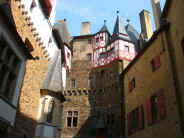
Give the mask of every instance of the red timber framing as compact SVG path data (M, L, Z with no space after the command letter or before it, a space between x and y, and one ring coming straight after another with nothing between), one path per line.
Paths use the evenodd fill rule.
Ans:
M67 45L64 44L64 47L65 59L64 65L67 71L69 72L71 68L71 60L72 56L71 58L71 52L69 48L68 49Z
M105 32L100 32L102 33L98 33L94 36L93 45L93 67L94 69L107 66L119 60L123 60L132 61L136 55L136 52L134 43L126 41L121 39L117 39L114 41L108 44L108 34Z

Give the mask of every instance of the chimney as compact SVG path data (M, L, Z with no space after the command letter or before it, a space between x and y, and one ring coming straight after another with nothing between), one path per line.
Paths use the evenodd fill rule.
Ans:
M143 37L144 40L149 40L153 34L152 23L151 24L151 19L149 11L145 10L142 10L139 15L140 15L141 29L141 33Z
M160 4L160 0L151 0L152 6L154 17L156 28L158 30L160 26L160 22L161 12Z
M90 34L90 22L82 22L82 24L81 35L85 35Z

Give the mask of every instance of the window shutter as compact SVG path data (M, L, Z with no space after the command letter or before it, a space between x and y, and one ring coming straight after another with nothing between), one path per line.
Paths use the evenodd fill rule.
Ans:
M129 82L128 87L128 91L131 92L132 86L131 87L131 82Z
M157 93L158 103L158 107L160 119L164 119L166 115L166 112L164 104L164 98L162 92L158 92L160 93Z
M127 114L127 123L128 135L129 137L131 134L131 112Z
M143 122L144 124L143 119L144 119L143 116L143 105L141 105L140 107L139 105L138 112L139 125L139 129L143 129L144 125Z
M151 102L149 98L146 102L146 106L147 118L147 124L149 127L152 123L152 119L151 106Z
M48 8L52 8L54 3L54 0L45 0L45 3Z
M157 56L154 58L155 67L158 68L160 67L160 58L161 57Z

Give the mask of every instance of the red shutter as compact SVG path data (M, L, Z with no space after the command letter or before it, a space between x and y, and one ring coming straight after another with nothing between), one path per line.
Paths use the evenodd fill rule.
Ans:
M142 105L138 107L138 113L139 125L139 129L143 129L143 105Z
M146 102L146 106L147 118L147 124L149 127L152 123L152 117L151 106L151 102L149 98Z
M130 87L132 87L130 82L129 82L128 86L128 90L130 93L132 88Z
M49 18L52 10L52 8L46 8L47 16L48 14Z
M45 0L45 3L48 8L52 8L54 3L54 0Z
M131 112L127 114L127 123L128 135L129 137L131 134Z
M166 111L165 108L164 103L163 99L164 101L162 92L158 92L160 93L157 93L158 103L158 107L160 119L164 119L166 115Z
M157 56L154 58L155 68L159 68L160 66L160 58L161 57Z

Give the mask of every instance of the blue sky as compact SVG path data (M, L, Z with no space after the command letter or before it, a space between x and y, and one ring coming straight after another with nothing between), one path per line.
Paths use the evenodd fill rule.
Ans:
M81 29L81 22L88 21L90 21L91 25L91 33L96 33L102 27L104 23L104 19L108 20L107 21L107 25L110 32L112 33L117 15L116 12L118 10L120 11L120 15L122 20L125 25L127 24L126 20L130 18L130 23L139 33L140 31L140 27L139 14L143 8L151 12L152 22L153 26L154 26L152 10L151 4L150 0L57 0L56 13L56 17L55 21L66 18L69 30L72 36L80 35ZM160 0L161 6L161 8L163 8L165 3L165 0Z

